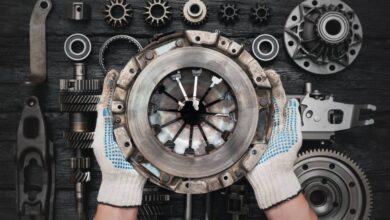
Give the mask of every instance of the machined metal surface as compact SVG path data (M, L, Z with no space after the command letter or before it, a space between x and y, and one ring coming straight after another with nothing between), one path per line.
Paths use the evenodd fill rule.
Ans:
M127 26L131 20L133 16L133 9L131 5L132 4L126 3L126 0L108 0L105 5L105 9L103 12L105 16L105 20L107 23L115 28L119 28Z
M232 24L236 23L239 19L239 15L240 9L238 8L236 3L228 2L222 5L219 13L220 19L221 21L227 24Z
M69 36L66 40L64 44L64 49L66 56L70 59L74 61L80 61L84 60L90 55L92 48L91 42L87 36L79 33L77 33Z
M26 84L38 85L42 84L46 79L47 72L46 67L46 19L50 12L52 8L52 4L51 0L38 0L35 5L31 15L30 24L29 36L30 42L30 71L29 80Z
M117 41L122 41L122 40L126 41L130 44L136 46L136 47L139 53L143 48L142 45L134 38L130 36L126 35L117 35L108 39L101 47L99 53L99 63L102 70L106 73L108 72L108 70L105 63L105 53L112 43L116 42Z
M148 0L146 4L148 5L144 8L144 10L145 22L154 27L159 27L167 25L171 20L172 16L171 7L169 4L168 0Z
M154 42L130 60L119 76L113 99L112 108L115 124L114 134L119 145L128 160L135 166L137 170L158 185L180 193L203 193L216 190L232 184L252 169L266 148L268 130L270 129L269 119L270 85L263 70L254 58L239 44L215 33L199 31L185 31L160 38L158 42ZM145 161L151 162L152 168L143 165Z
M90 19L90 17L91 9L89 4L82 2L72 2L68 7L68 17L70 20L77 21L86 21Z
M26 100L19 126L17 135L16 154L15 158L17 169L17 185L16 189L17 195L17 209L18 219L52 220L54 217L55 178L55 169L53 144L48 139L43 115L40 108L38 99L35 97L31 97Z
M188 0L183 6L182 11L182 15L184 19L184 21L191 25L200 25L204 23L207 19L208 14L208 10L206 4L201 0Z
M330 220L334 219L353 220L369 220L372 207L372 194L370 185L366 176L360 167L352 160L348 157L338 152L330 150L314 150L300 154L294 166L295 172L302 186L303 191L311 207L317 215L320 220Z
M362 26L359 19L350 6L339 0L306 0L296 7L291 13L286 21L284 37L285 45L290 56L298 66L310 72L317 74L333 74L341 71L350 65L357 57L360 51L362 45L363 35Z
M258 60L266 62L266 61L270 61L276 58L279 53L279 49L280 49L278 41L274 36L267 34L263 34L261 35L260 35L253 41L252 46L252 51L255 56Z

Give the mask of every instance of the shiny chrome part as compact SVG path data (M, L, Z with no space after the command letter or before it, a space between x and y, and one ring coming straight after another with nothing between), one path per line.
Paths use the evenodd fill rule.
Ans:
M118 143L126 157L138 171L160 186L181 193L205 193L231 185L253 168L265 149L268 138L266 134L272 128L269 122L270 85L264 71L253 57L238 44L216 33L200 31L187 31L162 37L148 46L129 61L118 77L112 108L115 120L114 132ZM147 161L156 169L150 169L143 165Z
M300 154L295 164L294 169L297 176L302 186L303 191L311 207L317 215L319 220L330 220L334 219L355 220L369 220L372 207L372 194L369 182L365 174L359 166L352 160L341 153L330 150L314 150Z
M82 61L86 59L90 54L92 49L92 46L90 41L88 37L82 34L77 33L72 35L67 38L64 44L64 49L66 56L70 59L74 61Z
M339 0L306 0L296 7L291 13L286 21L284 37L285 43L288 53L297 65L310 72L318 74L333 74L343 70L353 62L358 55L362 45L363 34L362 27L359 19L352 9L346 4Z
M262 34L257 37L253 42L252 47L252 51L255 56L258 60L266 62L275 59L279 53L279 49L280 49L278 41L274 36L267 34Z

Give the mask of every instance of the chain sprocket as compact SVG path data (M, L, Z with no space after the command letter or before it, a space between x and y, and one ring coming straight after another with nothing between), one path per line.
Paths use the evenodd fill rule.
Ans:
M167 25L171 20L172 15L171 8L169 5L167 0L151 0L147 1L147 6L143 9L145 9L144 16L145 14L145 22L154 27L159 27Z
M110 25L116 28L127 26L131 20L133 16L133 9L131 5L125 2L127 1L124 0L110 0L106 2L105 7L104 13L106 22ZM117 10L119 14L114 14Z

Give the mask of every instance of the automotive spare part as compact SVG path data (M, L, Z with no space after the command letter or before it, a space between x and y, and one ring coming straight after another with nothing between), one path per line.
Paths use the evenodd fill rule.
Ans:
M237 22L239 18L239 8L237 8L237 4L230 2L229 2L222 5L221 6L220 15L220 20L225 23L228 24L233 24Z
M145 18L145 22L154 27L159 27L167 25L171 20L172 16L171 7L168 2L167 0L149 0L148 2L147 0L147 5L145 8L145 13L144 11Z
M352 220L369 220L372 207L372 194L369 182L366 176L359 166L348 157L338 152L330 150L314 150L300 154L294 166L295 172L302 186L303 192L311 207L317 215L320 220L331 220L335 219Z
M81 61L85 59L90 55L92 47L91 43L88 37L82 34L77 33L72 35L67 38L64 44L64 49L66 56L70 59L74 61Z
M124 40L131 44L132 45L136 46L136 47L139 53L143 48L142 45L134 38L130 36L126 35L118 35L108 39L102 46L100 49L99 54L99 62L100 66L104 73L106 73L108 72L107 68L105 64L105 53L106 51L110 46L113 43L120 40Z
M118 144L126 157L139 172L156 184L179 193L204 193L222 188L230 185L242 177L253 168L266 148L268 131L271 126L269 122L270 85L264 71L255 59L239 44L216 33L197 31L187 31L165 36L152 43L130 60L120 74L113 97L112 108L114 119L114 133ZM154 169L144 165L148 161Z
M182 11L182 15L184 19L188 24L193 25L200 25L204 23L207 19L208 14L208 10L205 4L202 0L188 0L183 6Z
M268 7L267 4L258 3L256 6L251 9L251 14L250 16L252 20L255 24L261 25L265 25L266 24L270 21L271 15L271 8Z
M54 151L52 143L48 139L43 116L40 108L38 99L35 97L31 97L26 100L18 130L16 149L17 181L17 209L18 219L52 220L54 211L55 181L55 174Z
M30 70L31 70L27 84L38 85L43 83L46 79L47 72L46 67L46 19L52 8L52 4L51 0L38 0L35 5L31 15L30 24L29 36L30 42Z
M362 26L359 19L352 9L346 4L339 0L306 0L296 7L291 13L286 21L284 37L286 47L289 55L297 65L310 72L317 74L332 74L341 71L351 64L359 54L362 44L363 35Z
M68 17L70 20L77 21L86 21L90 19L90 14L91 10L90 5L83 2L72 2L68 8Z
M361 115L362 111L376 111L376 106L368 104L364 104L358 105L335 102L333 95L325 95L317 90L312 91L312 87L311 83L306 83L306 91L305 95L288 95L289 98L295 98L299 100L301 112L303 139L306 140L332 140L336 131L346 130L358 126L366 126L374 124L374 119L361 119Z
M123 0L110 0L106 2L105 7L104 13L105 17L105 20L107 23L115 28L118 28L123 27L128 25L131 20L133 16L133 9L131 5L125 2L127 1Z
M277 40L274 36L267 34L262 34L255 39L252 44L252 51L255 56L258 60L266 62L275 59L279 52L279 44Z

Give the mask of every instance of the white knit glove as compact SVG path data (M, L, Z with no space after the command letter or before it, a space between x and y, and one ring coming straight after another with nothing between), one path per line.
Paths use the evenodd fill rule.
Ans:
M288 101L286 107L286 97L279 75L271 70L266 72L272 86L274 112L273 123L273 128L267 150L263 155L257 165L252 171L248 173L247 178L253 187L260 209L268 209L294 197L300 193L301 187L297 177L293 171L293 166L302 143L301 120L298 101L294 99Z
M135 170L130 163L126 161L122 153L114 139L113 134L111 106L113 92L118 74L115 70L111 70L106 76L103 87L103 92L97 107L98 116L96 125L94 141L92 145L96 159L101 169L102 175L102 181L97 199L99 203L120 207L132 207L141 205L143 189L146 179Z

